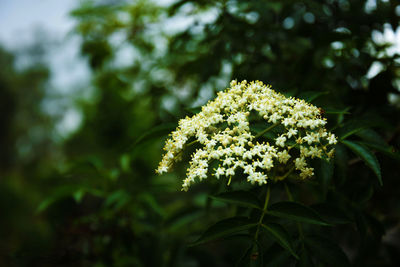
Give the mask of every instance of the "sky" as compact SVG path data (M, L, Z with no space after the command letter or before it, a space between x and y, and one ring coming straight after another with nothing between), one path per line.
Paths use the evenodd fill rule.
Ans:
M88 69L84 60L79 57L79 38L67 34L72 31L74 24L74 20L68 16L69 11L75 7L78 2L77 0L0 0L0 33L0 43L8 49L12 51L22 48L26 45L34 42L35 38L33 29L43 29L48 35L57 45L51 46L47 56L48 62L52 71L52 82L57 89L66 91L75 85L87 79L88 73Z

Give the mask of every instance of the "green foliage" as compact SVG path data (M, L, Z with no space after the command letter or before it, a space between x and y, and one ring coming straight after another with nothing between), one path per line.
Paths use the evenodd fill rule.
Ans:
M296 221L314 224L326 226L330 224L325 223L321 218L318 213L311 208L295 202L278 202L270 206L268 210L268 214L282 218L288 219Z
M231 192L226 192L219 194L215 196L211 196L211 198L221 201L247 207L254 208L262 210L262 205L256 196L249 192L245 191L235 191Z
M2 127L0 134L0 176L1 244L0 265L9 266L350 266L399 266L398 227L400 210L398 192L399 185L400 111L398 107L399 56L387 49L388 45L375 38L386 29L399 27L398 3L392 0L378 1L371 7L361 0L287 1L251 1L231 0L202 1L180 0L168 6L158 6L155 1L135 1L84 1L70 14L77 24L72 34L81 38L81 54L89 63L91 74L90 96L73 100L82 117L82 123L76 132L62 139L53 134L65 111L54 114L44 108L52 94L47 85L51 71L39 57L40 47L30 50L31 64L23 68L16 67L19 56L0 49L0 120ZM166 134L175 128L179 119L199 112L199 107L227 85L231 79L260 80L271 85L285 95L303 98L321 108L328 122L327 128L339 137L334 161L312 161L316 178L299 181L294 173L287 173L286 185L278 179L269 181L270 195L266 203L266 188L233 181L229 187L219 180L195 186L188 192L180 192L186 166L177 164L173 173L158 177L154 173ZM382 65L380 72L372 77L367 74L374 61ZM272 129L260 137L269 141L275 134ZM266 125L258 125L250 130L262 134Z
M348 147L356 154L362 158L366 164L368 166L372 169L378 178L380 185L384 184L382 183L382 177L379 163L373 153L361 144L354 142L352 142L347 140L343 140L342 143L346 145Z

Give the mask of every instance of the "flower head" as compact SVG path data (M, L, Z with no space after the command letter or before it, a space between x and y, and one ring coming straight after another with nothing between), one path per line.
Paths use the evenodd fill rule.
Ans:
M267 183L271 169L279 165L285 167L282 169L295 169L301 178L305 179L314 175L313 168L308 165L307 158L321 158L328 159L333 157L334 152L333 148L327 148L337 143L336 136L325 129L326 120L321 117L319 109L303 100L284 96L258 81L249 83L232 81L230 88L218 93L217 98L203 106L201 112L191 117L187 117L179 121L179 125L166 142L164 149L166 151L156 171L160 174L169 171L173 163L181 159L181 153L188 144L198 143L203 147L192 154L186 177L183 182L183 190L187 190L193 182L207 178L209 173L218 178L223 177L231 179L240 168L247 177L247 181L261 185ZM251 129L254 117L260 121L265 130L257 132ZM208 168L212 161L217 161L219 167L212 172ZM275 134L266 136L266 132L273 129Z

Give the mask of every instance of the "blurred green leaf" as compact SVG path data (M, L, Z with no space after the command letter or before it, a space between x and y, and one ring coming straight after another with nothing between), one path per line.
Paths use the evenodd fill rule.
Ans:
M121 189L110 194L105 200L104 205L105 207L109 207L114 206L115 209L118 209L125 205L131 198L130 196L125 190Z
M273 223L266 223L261 225L266 232L275 239L276 242L280 244L283 248L287 250L297 259L299 259L293 248L292 242L289 234L284 227L279 224Z
M140 136L129 149L129 150L133 150L136 146L149 140L159 138L168 134L176 128L176 124L174 123L165 123L167 124L162 124L154 127Z
M186 227L190 224L201 219L201 218L204 214L204 212L202 209L189 208L180 211L174 215L166 220L165 224L169 230L169 231L173 232L181 230L181 229Z
M397 161L400 161L400 153L394 151L394 148L387 145L381 145L368 142L357 142L360 144L368 147L382 153L383 154Z
M199 107L187 108L185 108L185 110L193 115L194 115L200 112L202 108L200 105Z
M341 142L347 146L349 148L365 162L367 166L371 168L376 175L378 179L380 185L384 185L383 184L380 167L379 163L376 158L374 154L371 151L361 144L357 142L354 142L346 140L342 140Z
M210 198L220 201L228 203L236 204L236 205L254 208L262 210L262 205L259 200L255 195L250 192L241 190L242 191L235 191L223 193L213 196Z
M311 208L296 202L285 201L283 202L279 202L272 205L268 208L267 214L278 217L293 220L295 221L308 223L326 226L331 225L324 221L316 211Z

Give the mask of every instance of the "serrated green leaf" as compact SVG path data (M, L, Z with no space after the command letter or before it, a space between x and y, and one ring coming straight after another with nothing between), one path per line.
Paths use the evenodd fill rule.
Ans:
M323 237L315 236L307 236L305 239L305 243L308 248L311 253L312 251L313 256L318 258L321 261L328 264L330 266L337 266L346 267L351 265L346 255L340 247L335 243L331 240Z
M280 202L271 205L268 209L267 214L282 218L293 220L295 221L328 226L329 224L323 220L317 212L311 208L303 205L299 203L288 201Z
M378 179L380 185L383 185L379 162L378 161L373 153L367 148L361 144L360 143L346 140L344 140L340 141L344 144L364 161L368 167L370 167L376 175Z
M378 133L371 129L364 129L356 133L355 134L365 141L369 143L371 143L382 146L383 147L389 147L386 143L385 141Z
M263 229L272 237L276 240L276 242L280 244L283 248L290 252L296 259L299 259L293 248L290 236L289 234L284 227L279 224L273 223L265 223L263 224L262 225Z
M248 218L244 217L232 217L234 218L229 218L218 222L210 227L203 233L199 239L189 246L193 246L201 244L212 241L218 239L227 237L235 233L247 230L255 227L258 223L251 222Z
M237 191L222 193L215 196L211 196L212 199L218 200L223 202L235 204L241 206L249 207L253 208L260 209L262 210L262 206L258 198L253 194L247 191L244 191L240 190L242 191Z
M349 137L350 136L355 134L365 129L374 125L376 124L374 123L363 120L349 120L351 121L347 121L341 128L339 128L336 132L340 140L343 140Z
M400 155L398 152L394 152L394 148L388 145L380 145L375 143L367 142L357 142L360 144L375 150L395 160L400 161Z

